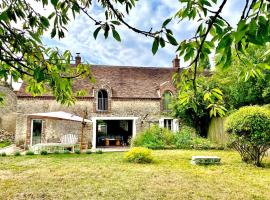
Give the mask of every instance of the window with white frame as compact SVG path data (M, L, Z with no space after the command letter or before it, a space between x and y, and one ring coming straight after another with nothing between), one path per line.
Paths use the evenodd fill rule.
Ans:
M166 118L161 118L159 121L159 127L163 128L167 128L167 129L172 131L174 132L178 132L179 130L179 121L178 119Z

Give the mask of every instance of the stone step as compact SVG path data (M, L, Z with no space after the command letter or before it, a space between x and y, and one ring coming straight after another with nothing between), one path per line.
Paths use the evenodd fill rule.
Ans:
M196 165L197 164L220 164L221 158L217 156L192 156L192 158L191 163Z

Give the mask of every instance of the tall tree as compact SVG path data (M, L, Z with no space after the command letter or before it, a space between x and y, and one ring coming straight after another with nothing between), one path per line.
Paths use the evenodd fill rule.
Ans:
M216 69L217 73L213 77L213 79L219 86L224 93L224 100L226 104L226 108L230 110L237 109L243 106L251 105L255 105L270 104L270 72L268 67L265 68L261 63L270 63L270 44L260 47L252 45L246 50L246 55L242 57L242 62L237 59L233 59L231 67L224 70L219 68ZM233 57L237 57L237 52L233 50Z
M117 27L121 25L125 26L132 31L153 38L152 52L155 54L160 46L162 48L167 44L171 44L177 46L177 51L184 60L190 63L189 66L194 78L188 78L186 84L191 85L196 93L197 87L196 79L199 66L208 66L210 53L214 52L218 56L217 65L225 67L230 66L232 59L232 48L236 49L238 53L238 59L241 59L250 43L257 45L262 45L270 41L270 3L266 0L246 0L242 9L240 10L241 16L237 24L234 28L221 14L228 0L179 0L179 10L174 17L166 19L159 30L148 29L149 31L141 30L126 22L126 16L135 5L137 0L97 0L97 3L104 9L105 21L97 19L89 13L89 8L93 6L92 0L35 0L31 1L25 0L1 0L0 5L0 79L7 78L10 74L15 81L21 78L29 83L28 90L35 94L41 94L49 86L59 102L63 103L75 101L75 96L72 90L72 80L78 77L91 78L91 73L88 66L84 65L78 65L75 71L69 64L72 57L68 51L60 54L58 50L45 48L41 41L41 37L46 31L50 31L52 38L55 37L63 38L71 17L75 17L79 14L85 14L97 27L94 33L95 39L102 30L106 39L110 32L117 41L121 41L121 38L117 31ZM181 22L186 20L199 22L198 28L192 37L182 41L178 41L174 38L173 33L167 26L173 20L177 20ZM53 7L53 11L44 15L40 14L34 5L41 5L45 8ZM124 7L126 12L121 12L119 7ZM262 63L262 66L267 67L270 63Z
M233 49L232 54L233 61L230 68L222 69L221 67L217 67L211 74L201 71L200 72L197 78L197 92L194 92L194 89L180 83L180 90L178 99L174 104L173 114L177 117L181 118L183 122L196 128L201 135L206 136L211 117L224 116L227 110L230 112L243 106L252 105L261 105L270 103L270 73L269 69L265 69L261 64L263 62L270 63L270 44L264 46L258 47L252 44L246 51L246 55L242 58L246 62L242 62L237 59L237 51ZM189 73L188 69L183 72L183 74ZM247 65L247 62L254 64Z

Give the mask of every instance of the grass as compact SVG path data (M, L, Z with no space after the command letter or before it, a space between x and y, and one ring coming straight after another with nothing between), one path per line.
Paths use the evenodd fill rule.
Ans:
M270 193L270 164L263 168L259 168L242 163L237 153L232 151L163 150L165 151L153 151L155 160L153 164L134 164L123 161L123 153L85 154L65 154L41 156L39 155L15 157L0 157L0 199L108 199L199 199L269 199ZM222 164L214 166L195 166L190 164L191 155L216 155L222 157ZM268 157L265 162L270 163L270 159Z
M11 143L7 141L2 141L4 142L0 142L0 148L3 148L10 145Z

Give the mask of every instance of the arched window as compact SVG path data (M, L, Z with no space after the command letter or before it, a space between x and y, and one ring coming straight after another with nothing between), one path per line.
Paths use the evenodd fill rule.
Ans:
M108 95L107 91L102 89L103 90L99 90L98 95L98 107L97 107L99 111L107 111L108 109Z
M169 91L165 91L163 94L163 99L162 97L163 103L163 111L170 111L170 105L172 101L172 93Z

